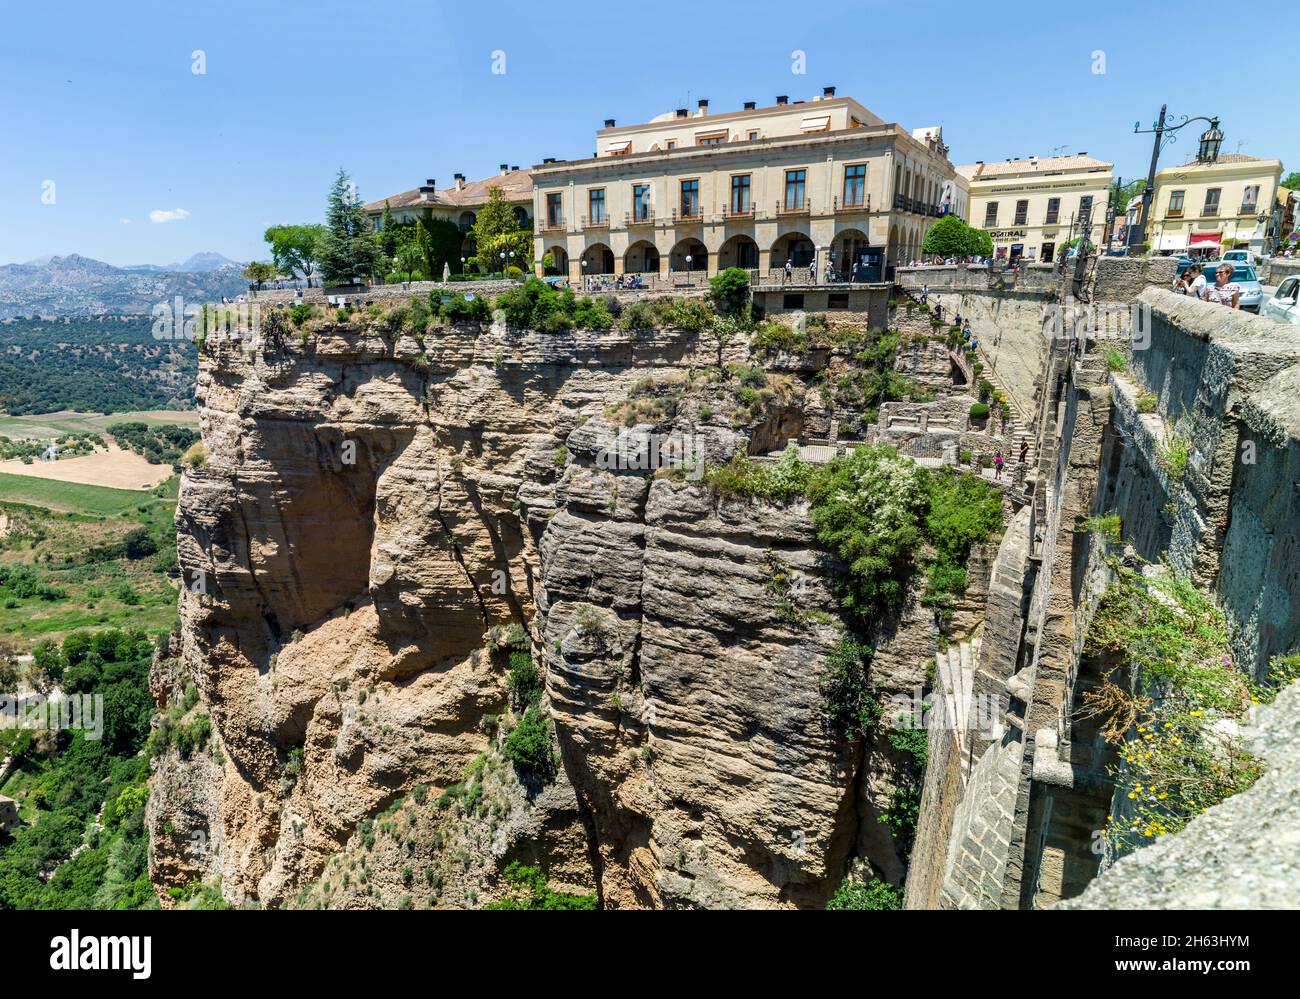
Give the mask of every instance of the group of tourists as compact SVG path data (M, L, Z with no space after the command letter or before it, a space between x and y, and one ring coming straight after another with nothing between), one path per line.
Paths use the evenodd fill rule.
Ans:
M1225 262L1219 264L1215 271L1215 279L1213 284L1207 282L1202 263L1192 263L1181 274L1176 277L1172 289L1175 293L1192 296L1211 303L1223 305L1235 309L1240 309L1241 287L1232 280L1235 265Z

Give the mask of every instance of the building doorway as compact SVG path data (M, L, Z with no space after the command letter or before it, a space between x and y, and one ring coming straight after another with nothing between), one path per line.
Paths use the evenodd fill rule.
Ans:
M1055 246L1054 242L1044 242L1041 248L1040 259L1043 264L1052 263L1053 261Z

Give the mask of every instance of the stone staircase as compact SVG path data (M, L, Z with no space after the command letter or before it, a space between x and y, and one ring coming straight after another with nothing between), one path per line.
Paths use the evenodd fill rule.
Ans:
M951 729L962 754L961 772L964 776L971 768L970 750L971 740L966 737L972 717L974 672L979 659L981 639L978 635L968 641L954 644L936 653L936 677L934 685L932 712L936 712L929 724L943 726Z

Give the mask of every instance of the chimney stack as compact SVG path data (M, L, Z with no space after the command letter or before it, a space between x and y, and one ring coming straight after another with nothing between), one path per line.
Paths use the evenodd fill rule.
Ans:
M504 163L499 165L499 171L502 176L506 175L509 171L508 164Z
M708 99L698 99L698 116L704 116L708 114L709 103Z
M781 106L788 105L789 101L788 95L781 95L776 97L776 105Z
M743 109L747 111L751 111L756 109L756 101L744 101Z
M677 108L675 114L676 118L680 119L687 118L689 115L688 109L684 108Z
M823 98L826 99L834 98L836 93L836 86L827 86L823 88Z
M521 168L517 165L512 165L509 169L513 172L516 172Z
M556 162L556 158L553 157L543 158L543 164L551 164Z
M420 200L423 202L434 202L436 194L436 180L433 178L428 178L425 184L420 186L419 190L420 194Z
M608 129L616 127L616 119L611 118L604 120L604 127Z
M457 190L462 190L465 185L465 175L459 172L454 174L455 184Z

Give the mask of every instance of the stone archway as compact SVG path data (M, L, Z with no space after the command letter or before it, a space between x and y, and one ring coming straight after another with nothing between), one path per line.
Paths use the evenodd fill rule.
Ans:
M615 270L615 258L612 250L604 242L597 242L589 245L585 248L580 261L580 273L585 276L598 275L613 275Z
M816 259L816 248L810 237L805 233L796 231L783 234L771 245L771 268L782 269L788 259L794 269L805 268Z
M543 274L550 275L568 276L569 260L568 253L565 247L557 243L546 247L543 253ZM549 267L545 265L545 258L548 254L551 258L551 263Z
M708 267L708 252L706 246L698 239L691 236L678 242L673 248L670 255L670 271L706 271Z
M717 255L717 267L719 271L733 266L753 271L759 267L759 247L753 238L744 234L736 234L724 242Z
M640 240L630 245L624 255L624 273L660 273L660 252L654 244L646 240Z

